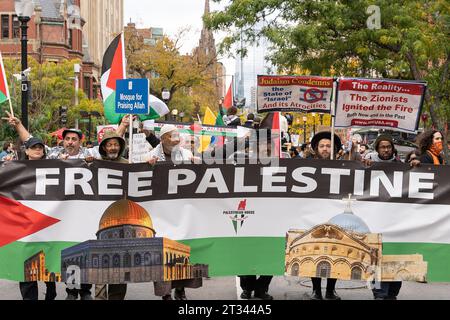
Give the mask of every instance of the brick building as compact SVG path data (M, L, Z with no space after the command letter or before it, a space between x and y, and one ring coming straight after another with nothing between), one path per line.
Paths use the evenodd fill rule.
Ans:
M35 11L28 25L28 54L41 63L48 61L57 63L66 60L79 59L81 63L81 70L79 76L79 86L90 99L98 97L101 68L101 58L109 43L117 33L121 32L123 28L123 0L115 0L107 2L96 0L93 5L93 0L35 0ZM5 58L15 58L20 59L21 55L20 30L20 23L15 13L14 0L0 0L0 50ZM109 10L103 11L103 3L106 3ZM104 30L108 30L108 34L105 34ZM89 40L93 43L89 47ZM94 9L89 11L90 6ZM99 37L102 41L97 41Z

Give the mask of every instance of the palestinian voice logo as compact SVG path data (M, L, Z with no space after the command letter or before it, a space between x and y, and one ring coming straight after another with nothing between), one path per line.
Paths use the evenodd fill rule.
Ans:
M238 230L241 229L244 223L249 217L250 215L254 215L255 211L246 210L247 202L247 198L239 203L237 210L225 211L223 211L223 214L228 216L232 222L236 234L238 234Z

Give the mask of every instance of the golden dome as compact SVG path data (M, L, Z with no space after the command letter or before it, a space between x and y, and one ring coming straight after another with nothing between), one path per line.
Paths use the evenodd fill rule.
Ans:
M115 202L108 207L105 211L100 221L99 226L99 231L109 228L116 227L124 225L133 225L145 227L154 230L151 218L149 214L143 207L136 203L127 199L123 199Z

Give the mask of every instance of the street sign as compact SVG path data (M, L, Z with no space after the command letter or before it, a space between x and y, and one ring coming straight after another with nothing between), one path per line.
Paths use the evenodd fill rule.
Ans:
M117 80L116 85L116 104L115 112L121 114L149 114L149 83L148 79L126 79L124 80Z

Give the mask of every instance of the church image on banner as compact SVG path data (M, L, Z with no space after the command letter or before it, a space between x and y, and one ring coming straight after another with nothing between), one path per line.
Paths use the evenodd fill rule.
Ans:
M173 282L182 281L185 287L201 287L202 278L208 276L208 266L201 264L190 265L190 247L176 241L161 237L155 237L156 233L149 213L140 205L127 199L123 199L112 204L106 209L99 223L99 229L96 234L98 240L89 240L61 251L61 265L63 281L67 281L67 271L70 266L77 266L80 270L80 283L93 283L98 284L117 283L157 282L166 281ZM74 274L71 268L68 272Z
M418 254L406 255L382 255L382 234L372 233L366 223L352 212L350 205L351 199L348 199L348 205L344 212L333 217L329 222L315 226L309 230L301 230L293 229L289 230L286 236L285 261L285 274L289 276L309 277L332 278L343 280L369 280L374 279L386 281L401 280L409 281L426 282L426 278L428 266L422 255Z

